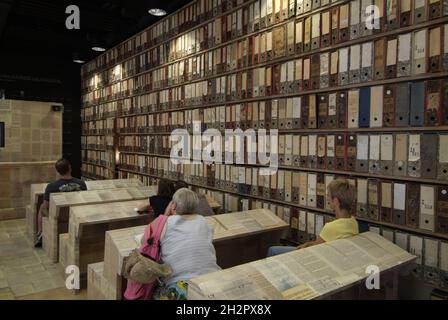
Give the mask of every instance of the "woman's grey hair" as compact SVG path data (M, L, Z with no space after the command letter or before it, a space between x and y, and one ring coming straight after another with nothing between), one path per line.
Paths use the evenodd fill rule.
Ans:
M198 197L196 193L186 188L181 188L174 193L173 198L173 202L176 203L176 213L181 215L184 214L192 214L196 213L196 209L198 205L199 201Z

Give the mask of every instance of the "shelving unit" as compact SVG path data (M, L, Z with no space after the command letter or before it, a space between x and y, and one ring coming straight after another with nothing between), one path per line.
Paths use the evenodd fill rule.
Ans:
M312 0L255 0L246 1L196 0L83 66L83 152L91 151L83 159L83 175L98 178L138 177L147 183L162 178L174 180L183 179L203 192L213 193L227 212L268 206L291 225L291 241L312 240L332 214L326 204L326 185L336 176L346 177L355 183L358 191L358 220L384 229L383 235L420 257L418 275L438 285L448 285L448 272L442 251L448 238L448 109L448 4L444 1L425 1L401 0L360 0L348 1ZM259 178L260 163L181 165L170 164L171 134L174 129L186 129L191 135L194 121L202 121L201 134L207 129L215 129L222 134L229 129L279 130L279 172L267 178ZM380 7L379 29L369 30L365 8L372 4ZM436 259L437 279L428 279L424 269ZM261 193L251 193L252 185L267 189ZM306 176L306 184L298 184L297 175ZM111 160L100 165L96 161L102 157ZM291 195L306 198L307 206Z

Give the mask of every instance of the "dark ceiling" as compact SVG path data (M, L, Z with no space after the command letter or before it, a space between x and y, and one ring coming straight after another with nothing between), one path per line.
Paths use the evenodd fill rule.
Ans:
M30 0L0 0L0 90L3 81L28 81L46 83L60 80L69 73L75 72L79 73L79 66L72 62L74 53L78 53L81 59L87 61L99 54L91 50L93 40L98 39L102 41L102 45L108 49L148 26L161 19L148 14L148 8L155 6L163 6L169 14L192 0L174 0L156 1L134 0ZM77 5L80 10L80 30L66 30L65 21L68 16L65 12L68 5ZM154 5L157 1L161 3Z
M149 0L52 0L0 0L0 98L39 101L63 102L64 106L63 121L63 156L71 161L74 175L79 177L81 164L80 153L80 138L81 133L80 110L81 93L80 88L80 69L81 65L73 62L73 54L78 52L80 60L89 61L100 54L91 50L93 39L103 40L102 46L110 48L161 19L148 14L148 9L155 6L163 7L170 14L192 0ZM77 5L80 10L80 30L66 30L65 23L67 18L66 9L68 5ZM158 1L162 4L153 4Z

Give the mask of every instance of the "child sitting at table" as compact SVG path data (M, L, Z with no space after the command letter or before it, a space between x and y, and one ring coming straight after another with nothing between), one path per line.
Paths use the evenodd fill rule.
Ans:
M331 182L328 187L328 196L330 205L335 214L336 219L333 221L325 224L316 240L307 242L297 247L289 246L274 246L269 248L268 253L268 257L292 251L296 249L300 249L330 241L350 237L358 234L358 223L354 217L356 210L356 188L345 179L336 179Z

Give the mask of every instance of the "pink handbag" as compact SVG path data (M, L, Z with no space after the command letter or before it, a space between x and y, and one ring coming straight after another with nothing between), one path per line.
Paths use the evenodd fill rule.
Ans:
M143 235L144 239L143 243L140 247L140 252L145 255L153 259L157 262L160 262L160 257L161 253L160 248L160 237L168 217L169 216L161 215L155 220L154 232L151 232L151 226L152 225L148 224ZM126 290L124 294L125 299L130 300L147 300L151 299L154 292L157 286L158 282L156 281L148 284L144 284L128 280Z

